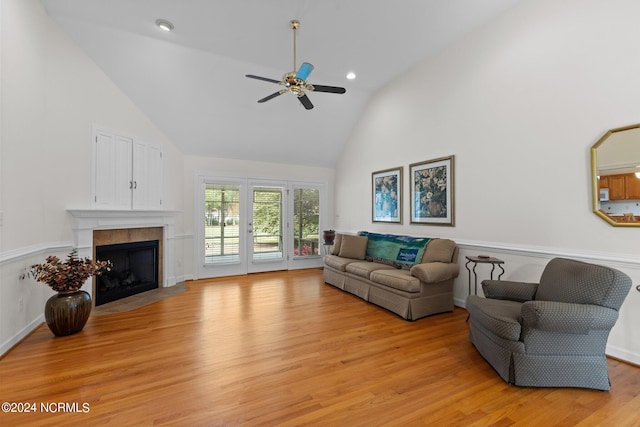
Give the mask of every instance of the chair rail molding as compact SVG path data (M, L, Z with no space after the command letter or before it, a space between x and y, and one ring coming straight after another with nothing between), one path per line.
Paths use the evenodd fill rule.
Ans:
M73 248L73 242L52 242L50 243L44 243L40 244L16 249L3 252L0 253L0 265L7 263L19 261L18 260L39 255L49 254L52 252L56 252L71 251Z
M469 250L486 250L506 254L529 257L549 259L556 257L575 258L589 262L604 262L611 266L634 268L640 268L640 257L634 257L625 254L615 255L608 253L600 253L559 248L527 246L512 245L490 242L483 242L463 240L456 240L457 245L462 249Z

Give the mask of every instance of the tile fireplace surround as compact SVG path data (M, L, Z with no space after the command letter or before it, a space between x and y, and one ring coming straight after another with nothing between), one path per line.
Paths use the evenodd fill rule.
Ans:
M161 261L162 279L161 287L168 287L176 284L176 278L174 272L174 223L177 212L171 211L142 211L110 210L67 210L73 219L74 246L78 252L78 256L93 258L94 242L94 231L100 231L101 237L110 230L114 230L114 233L122 233L116 230L130 229L138 234L140 230L162 228L161 243L163 256ZM87 291L91 293L93 299L93 291L92 286L87 286Z

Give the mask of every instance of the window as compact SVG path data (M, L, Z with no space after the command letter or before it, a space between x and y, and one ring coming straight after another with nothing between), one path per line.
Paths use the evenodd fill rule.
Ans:
M205 263L238 261L240 253L239 237L240 185L206 183L205 188Z
M294 208L293 226L294 242L294 256L297 257L319 256L319 233L320 191L315 188L294 188L294 198L293 202Z

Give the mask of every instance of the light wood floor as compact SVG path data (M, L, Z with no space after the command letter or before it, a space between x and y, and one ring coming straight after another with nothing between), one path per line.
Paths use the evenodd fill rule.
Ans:
M501 426L515 425L620 426L640 425L640 368L610 359L611 392L574 389L547 389L519 388L504 383L468 341L464 309L409 322L322 282L322 271L314 269L188 282L186 292L129 312L92 316L82 333L55 339L44 324L0 360L0 401L37 404L37 413L0 414L0 425L112 425L251 426L255 425L382 426L456 425ZM77 403L79 412L43 413L40 404Z

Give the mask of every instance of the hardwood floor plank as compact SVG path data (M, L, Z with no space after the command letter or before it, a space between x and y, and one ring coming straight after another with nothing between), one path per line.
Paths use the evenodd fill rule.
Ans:
M608 361L613 386L610 392L575 389L521 388L504 383L470 343L464 309L409 322L322 282L322 270L307 270L267 273L189 282L184 292L128 312L91 316L82 333L55 339L44 324L0 360L0 396L3 401L42 404L56 403L89 404L89 411L66 412L0 413L0 425L148 425L231 426L316 425L320 426L473 425L483 426L538 425L640 425L640 368L612 359Z

